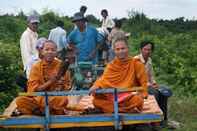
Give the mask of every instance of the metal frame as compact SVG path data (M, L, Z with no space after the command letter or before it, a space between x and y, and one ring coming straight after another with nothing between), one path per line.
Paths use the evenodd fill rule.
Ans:
M27 116L4 118L0 118L0 127L11 128L22 128L20 127L27 128L43 128L47 131L49 131L51 127L52 128L56 128L77 127L86 127L107 126L114 126L116 130L118 130L122 129L122 125L126 125L142 123L160 122L162 120L163 116L160 114L139 114L119 113L118 110L118 98L117 96L118 92L125 92L125 90L120 90L114 89L101 89L96 91L96 93L113 93L115 97L114 98L114 113L110 114L106 114L84 115L75 116L61 115L50 115L49 110L48 100L48 96L58 96L79 95L85 95L89 94L89 91L81 91L59 92L42 92L24 93L20 93L20 95L27 96L44 96L45 98L45 116Z

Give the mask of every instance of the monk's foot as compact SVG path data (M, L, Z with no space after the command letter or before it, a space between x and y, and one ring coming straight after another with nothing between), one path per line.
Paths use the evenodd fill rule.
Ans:
M83 111L85 112L80 113L84 115L87 114L96 114L103 113L100 109L96 108L88 108Z
M22 115L22 111L21 113L18 109L15 109L12 114L11 116L18 116Z
M36 108L32 111L33 115L44 116L44 113L41 112L39 108Z
M66 109L62 110L64 111L64 115L68 115L69 113L70 112Z

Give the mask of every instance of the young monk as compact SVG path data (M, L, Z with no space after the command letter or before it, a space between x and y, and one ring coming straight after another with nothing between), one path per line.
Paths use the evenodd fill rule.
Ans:
M131 89L132 87L139 86L143 87L143 91L139 93L133 93L131 92L127 93L127 97L125 97L122 101L120 97L119 100L119 112L139 112L142 110L143 104L143 99L147 97L147 76L145 72L145 69L143 64L137 60L132 58L133 57L129 57L128 47L128 43L124 33L120 32L118 35L117 39L114 40L112 44L113 44L113 49L115 53L116 56L113 61L107 65L107 66L103 74L94 84L90 89L90 92L93 93L96 89L101 88L124 88ZM113 99L110 99L111 95L112 94L96 94L95 93L93 102L94 106L104 112L108 113L112 113L114 110ZM126 93L121 93L124 94Z
M55 58L57 54L57 47L55 43L52 41L48 40L44 43L42 51L42 59L33 65L31 70L29 79L28 80L28 92L32 92L53 91L58 91L65 90L69 89L70 83L70 77L68 71L63 75L65 76L59 76L58 73L60 69L61 63L61 61L56 58ZM16 102L17 106L17 109L23 114L31 115L32 114L39 115L43 113L44 113L44 108L45 102L44 97L41 96L31 97L22 96L17 98ZM67 97L61 96L52 96L54 97L49 97L49 103L50 113L58 115L63 114L65 113L65 109L67 105L68 101Z

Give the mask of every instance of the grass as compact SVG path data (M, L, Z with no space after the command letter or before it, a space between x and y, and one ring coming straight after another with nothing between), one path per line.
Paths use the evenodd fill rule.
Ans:
M169 113L168 115L170 120L174 120L181 123L181 128L173 130L174 131L196 131L197 129L197 98L191 97L184 97L178 96L174 96L169 99ZM165 128L167 129L163 129L162 131L169 131L169 129Z

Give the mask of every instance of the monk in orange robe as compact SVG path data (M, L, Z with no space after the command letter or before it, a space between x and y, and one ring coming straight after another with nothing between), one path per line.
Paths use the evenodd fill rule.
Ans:
M61 62L61 61L56 58L55 57L57 52L57 48L55 43L52 41L46 41L43 46L42 53L43 58L32 66L32 67L28 81L28 92L32 92L51 91L59 91L68 90L70 87L70 76L68 71L63 75L65 76L58 76L58 72L60 68ZM44 109L45 103L44 97L40 96L33 97L21 96L16 99L17 109L23 114L29 115L33 114L38 115L44 113ZM68 101L67 97L63 96L51 96L48 101L49 103L49 109L51 114L57 114L57 115L61 114L65 114L65 110L68 103Z
M94 92L96 89L101 88L122 88L130 89L133 87L140 86L144 89L141 92L137 93L129 92L126 97L122 100L120 100L121 98L120 96L118 104L119 108L119 112L139 112L142 110L143 106L143 100L148 96L147 91L147 77L144 66L141 62L131 57L129 57L127 40L124 35L120 33L117 37L113 42L113 49L115 53L116 56L113 61L107 65L102 76L98 79L90 89L90 92L93 93L94 95L93 103L95 107L106 113L111 113L115 110L114 109L113 99L111 99L112 94L94 94ZM124 93L122 93L122 96L127 95ZM121 96L121 92L119 95Z

